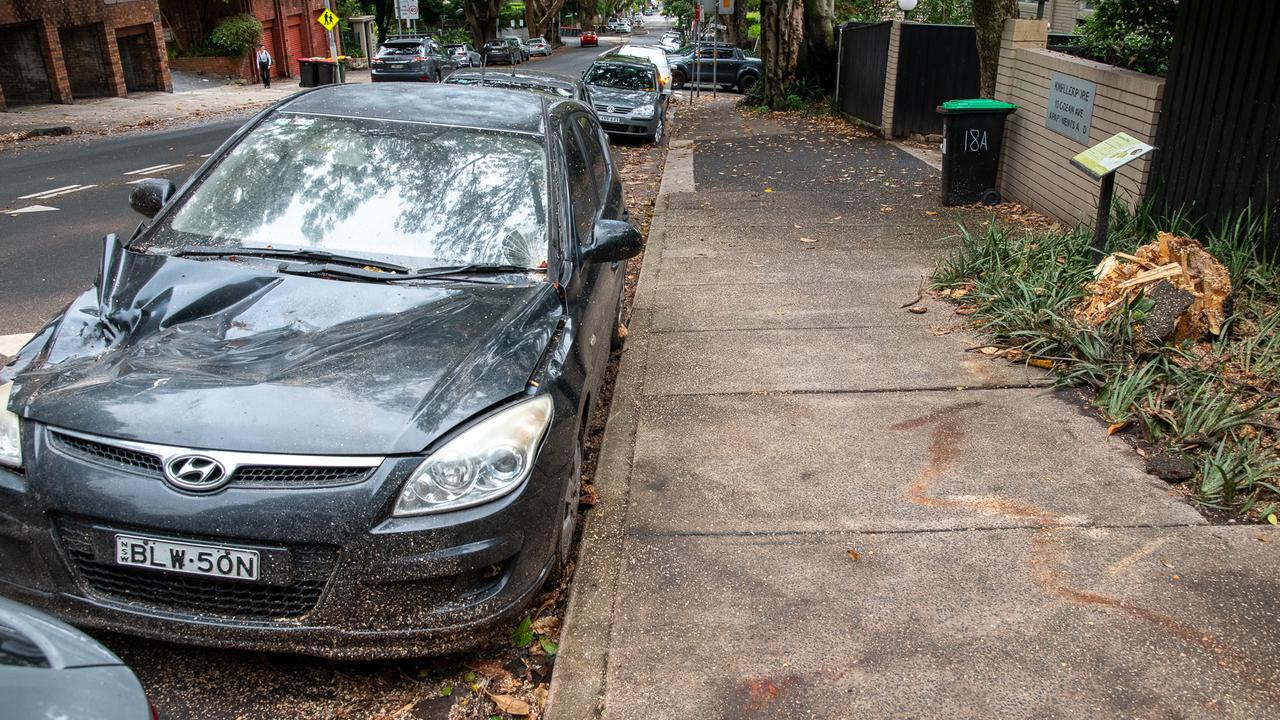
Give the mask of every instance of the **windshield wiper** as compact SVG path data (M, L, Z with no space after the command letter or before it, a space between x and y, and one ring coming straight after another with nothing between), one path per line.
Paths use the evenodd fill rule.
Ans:
M321 250L298 249L294 250L252 247L232 248L216 248L196 246L184 246L168 254L175 256L204 256L208 257L243 256L270 258L288 258L303 261L322 261L326 263L375 268L386 273L410 273L410 268L387 262L333 253ZM375 277L381 273L370 271Z
M524 273L545 270L541 268L531 268L523 266L508 264L482 264L478 263L452 266L444 266L418 269L414 274L419 277L438 277L454 275L471 274Z

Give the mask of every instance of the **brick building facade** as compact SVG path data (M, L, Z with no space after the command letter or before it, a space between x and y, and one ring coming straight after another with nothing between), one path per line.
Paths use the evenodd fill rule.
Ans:
M324 30L316 20L325 7L324 0L233 0L215 8L200 0L160 0L160 9L175 38L182 44L196 44L225 17L240 13L250 13L263 24L263 43L274 57L273 74L277 77L294 77L298 71L297 59L329 55L328 39ZM175 59L175 67L197 69L213 65L208 58ZM247 56L239 62L239 76L253 81L255 71L251 59Z
M84 97L123 96L129 92L148 90L173 90L157 0L0 0L0 111L10 103L68 103Z

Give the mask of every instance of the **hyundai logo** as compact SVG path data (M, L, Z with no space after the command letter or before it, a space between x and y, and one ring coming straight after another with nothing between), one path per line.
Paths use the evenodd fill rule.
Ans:
M208 492L219 489L229 481L230 477L222 463L208 456L192 454L175 456L168 460L164 467L164 475L168 483L179 489L192 492Z

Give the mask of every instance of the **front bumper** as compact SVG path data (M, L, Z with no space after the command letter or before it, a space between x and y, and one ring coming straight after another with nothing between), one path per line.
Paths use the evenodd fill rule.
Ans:
M653 135L660 119L660 113L649 119L641 119L622 116L622 122L608 122L601 120L601 126L604 131L611 135L635 137L648 137Z
M25 475L0 468L0 593L84 626L176 642L355 659L393 658L448 653L482 644L514 618L538 591L553 566L558 501L572 460L556 449L553 423L532 476L515 492L485 505L438 515L387 519L396 493L420 458L389 458L364 481L335 487L264 489L234 487L206 496L189 496L142 472L90 462L63 448L47 430L39 429L29 443L31 465ZM261 552L261 579L255 583L115 565L113 537L118 532L154 538L252 548Z

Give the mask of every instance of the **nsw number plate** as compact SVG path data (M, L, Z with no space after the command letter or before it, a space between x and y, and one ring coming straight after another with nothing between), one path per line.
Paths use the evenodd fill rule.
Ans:
M389 67L391 69L403 69L406 65L402 63L398 64L390 64Z
M617 123L620 124L624 122L624 118L620 116L602 114L598 116L598 117L601 122Z
M116 564L192 574L253 581L259 579L260 567L260 556L257 551L220 546L178 542L118 534L114 536Z

